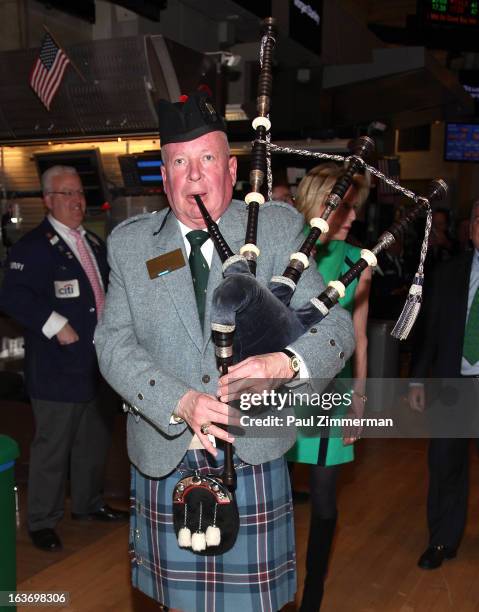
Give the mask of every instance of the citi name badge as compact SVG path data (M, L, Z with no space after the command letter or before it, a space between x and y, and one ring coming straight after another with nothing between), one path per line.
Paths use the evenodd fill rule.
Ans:
M79 297L80 293L79 287L79 283L77 279L61 281L54 281L55 295L58 298L62 299Z

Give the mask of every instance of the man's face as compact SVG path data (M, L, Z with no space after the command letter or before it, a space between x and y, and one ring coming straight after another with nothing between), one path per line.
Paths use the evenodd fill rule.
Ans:
M49 210L53 217L71 229L75 229L82 223L86 208L86 202L81 181L78 175L65 173L60 175L55 176L51 179L48 191L44 196L44 201L46 206Z
M225 136L222 132L217 131L206 134L189 142L179 143L169 143L163 147L165 165L161 167L164 186L170 205L177 218L187 226L193 228L205 228L205 223L193 195L200 195L211 217L216 221L224 212L230 203L236 178L237 161L235 157L230 158Z
M475 206L473 214L471 218L470 225L470 238L473 243L475 249L479 249L479 206Z

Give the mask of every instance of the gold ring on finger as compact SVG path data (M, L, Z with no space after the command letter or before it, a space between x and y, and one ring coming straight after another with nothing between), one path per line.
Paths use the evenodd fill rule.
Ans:
M209 427L211 426L211 422L207 422L203 424L202 424L200 428L201 433L204 435L208 435L209 431Z

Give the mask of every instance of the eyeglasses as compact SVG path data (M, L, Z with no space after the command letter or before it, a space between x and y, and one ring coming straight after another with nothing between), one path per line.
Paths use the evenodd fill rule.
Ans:
M75 196L80 196L78 197L84 198L86 193L82 190L66 190L64 191L48 191L46 195L54 194L61 195L67 198L71 198Z

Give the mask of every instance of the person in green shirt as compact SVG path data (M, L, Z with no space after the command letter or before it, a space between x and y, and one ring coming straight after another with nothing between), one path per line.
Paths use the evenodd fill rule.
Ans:
M310 437L299 434L297 442L287 455L287 461L310 464L311 519L306 564L306 576L300 612L315 612L320 609L323 593L324 580L337 519L336 496L336 484L339 466L354 459L354 443L360 436L360 429L340 432L330 432L328 438ZM345 241L358 210L368 197L370 186L370 173L356 175L340 206L328 217L329 233L321 236L316 245L315 259L326 284L332 280L336 280L360 258L360 248ZM355 352L337 378L354 379L350 408L342 407L343 411L351 411L353 415L361 417L364 412L367 365L367 340L366 331L371 280L371 271L368 267L360 277L347 287L345 296L338 302L352 313L356 346ZM344 172L343 168L331 162L326 162L310 170L298 186L295 205L308 222L314 217L321 217L325 207L324 203L338 177ZM347 381L337 381L338 390L351 392L351 388L344 387ZM307 225L305 233L310 232Z

